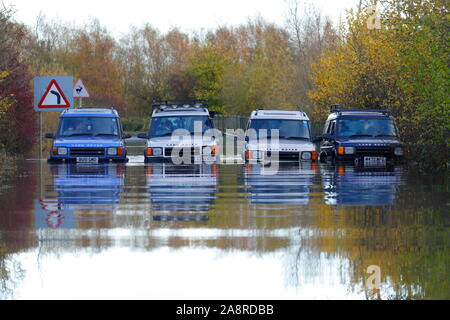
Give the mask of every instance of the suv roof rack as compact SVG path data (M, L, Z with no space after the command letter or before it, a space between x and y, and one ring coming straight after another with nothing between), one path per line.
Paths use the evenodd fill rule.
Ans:
M342 112L349 112L368 113L380 113L386 115L388 114L388 111L384 109L350 109L340 108L340 105L338 104L332 104L330 107L330 112L342 114Z
M173 110L176 109L190 109L207 108L208 104L207 100L203 99L193 99L191 100L160 100L158 101L154 100L152 105L154 109L157 109L157 112L161 112L167 109Z
M64 110L63 109L62 114L71 113L100 113L105 114L109 113L118 114L117 112L118 111L113 108L68 108Z

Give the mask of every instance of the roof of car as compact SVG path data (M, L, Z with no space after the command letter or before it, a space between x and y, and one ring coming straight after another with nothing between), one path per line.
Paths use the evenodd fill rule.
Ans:
M171 103L170 101L162 102L164 103L154 104L154 109L151 117L157 117L180 116L210 116L209 111L206 106L208 105L204 102L199 100L200 101L195 101L190 103L176 102Z
M306 113L302 111L286 110L256 110L251 113L250 118L251 119L276 119L297 120L309 120L309 119Z
M330 114L327 119L332 119L343 116L358 117L380 117L389 118L390 116L387 110L385 109L356 109L344 108L338 104L332 104L330 107Z
M353 117L377 117L390 118L390 116L386 110L380 110L348 109L337 109L332 111L328 117L328 119L333 118L348 116Z
M111 108L112 109L102 108L70 108L72 109L67 109L62 112L60 116L63 117L87 116L106 117L118 117L118 114L116 110Z

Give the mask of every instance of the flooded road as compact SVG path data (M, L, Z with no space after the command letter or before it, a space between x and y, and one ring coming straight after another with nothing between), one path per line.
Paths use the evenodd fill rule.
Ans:
M32 159L17 162L18 172L0 191L0 299L377 299L450 299L450 226L448 186L440 177L422 178L402 167L357 170L353 167L306 164L280 167L278 173L257 165L207 165L177 166L166 164L144 164L142 157L133 156L128 164L75 165L64 164L52 165Z

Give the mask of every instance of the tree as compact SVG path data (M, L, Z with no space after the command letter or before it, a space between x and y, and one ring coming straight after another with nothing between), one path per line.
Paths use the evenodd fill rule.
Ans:
M0 73L1 77L0 82L0 146L4 147L7 152L18 154L24 154L28 152L35 141L37 128L35 114L32 103L33 97L31 86L32 77L29 71L29 66L25 60L21 50L24 46L24 40L26 36L26 29L24 26L11 21L12 11L8 8L0 9L0 53Z
M324 16L322 12L311 4L304 4L303 9L297 0L288 1L288 16L286 29L289 33L290 44L292 51L293 70L295 79L292 84L293 85L294 99L300 104L306 107L307 111L312 111L310 108L312 103L308 94L313 86L311 79L312 70L311 69L311 64L320 60L323 53L328 50L333 51L339 42L337 31L334 27L329 17Z
M387 1L380 1L385 9L380 14L382 23L379 29L375 28L370 29L367 22L371 17L371 13L367 11L356 12L350 11L347 21L340 33L341 41L335 50L329 50L317 63L313 63L312 79L314 86L310 93L316 113L323 116L331 103L339 103L346 106L360 108L375 108L386 105L397 120L402 137L411 147L413 157L434 167L446 166L449 152L449 142L448 138L450 115L448 89L449 85L448 26L448 4L442 0L425 1Z

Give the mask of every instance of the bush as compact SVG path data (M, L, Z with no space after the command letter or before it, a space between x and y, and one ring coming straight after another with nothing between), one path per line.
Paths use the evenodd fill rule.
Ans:
M123 130L126 132L142 132L146 131L148 127L147 124L149 120L148 119L128 118L126 119L122 119Z

